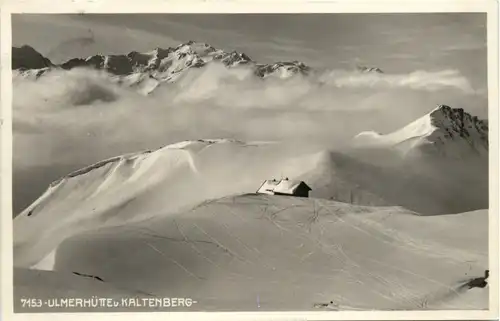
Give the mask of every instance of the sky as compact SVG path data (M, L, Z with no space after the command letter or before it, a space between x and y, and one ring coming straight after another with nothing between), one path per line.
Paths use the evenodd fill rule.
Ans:
M183 14L167 15L163 14L135 15L126 14L58 15L14 15L12 21L14 46L29 44L56 63L75 57L85 57L99 52L105 54L113 53L121 54L133 51L147 51L157 47L167 47L191 40L206 42L218 48L242 51L258 62L268 63L283 60L300 60L308 65L318 68L352 68L356 63L379 67L389 73L403 73L419 70L457 69L470 80L474 88L485 91L487 74L486 57L486 15L482 13L449 13L359 14Z

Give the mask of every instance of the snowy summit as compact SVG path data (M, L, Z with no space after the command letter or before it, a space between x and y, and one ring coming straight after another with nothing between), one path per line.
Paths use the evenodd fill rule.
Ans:
M393 147L401 151L405 154L414 154L414 152L444 156L456 158L466 157L470 155L478 155L487 157L488 153L488 124L487 120L480 120L476 116L472 116L460 108L452 108L446 105L439 105L430 112L402 128L391 133L384 135L374 132L363 132L359 134L354 138L354 142L360 145L364 145L376 147Z

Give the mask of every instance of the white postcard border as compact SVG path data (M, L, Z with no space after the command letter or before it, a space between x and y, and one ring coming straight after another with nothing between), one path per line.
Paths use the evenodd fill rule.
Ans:
M404 320L408 319L417 320L484 320L498 319L499 299L498 291L499 277L499 239L498 235L499 229L499 173L498 169L499 149L498 49L499 32L498 17L498 2L493 0L486 1L480 0L433 0L362 1L352 0L332 1L318 0L314 1L282 0L267 1L263 0L245 1L221 1L111 0L4 0L0 8L1 16L1 105L0 158L1 268L1 312L5 320L47 320L54 321L70 319L81 320L153 319L162 320L168 319L239 320L271 319L276 320ZM254 13L350 13L465 12L487 12L489 130L490 128L490 197L489 228L490 294L489 310L479 311L470 310L436 311L364 311L302 312L289 311L285 312L181 312L73 313L13 314L13 294L12 206L12 77L10 52L12 43L11 26L11 14L16 13L246 13Z

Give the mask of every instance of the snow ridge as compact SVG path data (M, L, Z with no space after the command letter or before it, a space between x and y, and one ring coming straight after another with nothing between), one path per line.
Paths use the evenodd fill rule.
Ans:
M77 170L66 175L58 180L55 181L50 184L50 188L57 186L63 180L86 174L93 170L100 168L111 163L117 163L123 161L129 161L141 156L145 156L154 152L155 150L147 150L138 152L120 155L106 159ZM222 144L227 143L231 144L246 145L244 142L232 139L220 138L215 139L209 139L187 140L167 145L156 150L169 149L184 150L194 152L198 152L204 148L214 144Z

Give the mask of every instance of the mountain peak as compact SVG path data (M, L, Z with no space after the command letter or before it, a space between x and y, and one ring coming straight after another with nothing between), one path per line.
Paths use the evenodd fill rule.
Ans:
M383 135L373 132L363 132L359 134L354 138L354 142L359 146L387 147L402 151L404 155L412 154L425 155L437 155L454 158L461 158L471 156L471 150L473 155L487 156L488 150L488 125L486 120L480 120L477 116L473 116L466 112L461 108L453 108L447 105L439 105L428 113L400 129L388 134Z
M356 66L356 67L359 72L368 73L384 73L380 68L376 67L370 67L359 65Z
M53 67L54 65L49 59L45 57L37 51L32 47L28 45L24 45L20 47L12 47L12 69L14 70L18 69L22 70L39 69Z
M465 112L463 108L455 108L445 105L438 105L434 110L429 113L431 124L435 127L445 131L448 138L453 138L457 136L464 138L468 138L472 136L476 135L487 144L488 140L488 126L487 121L481 120L477 117Z

